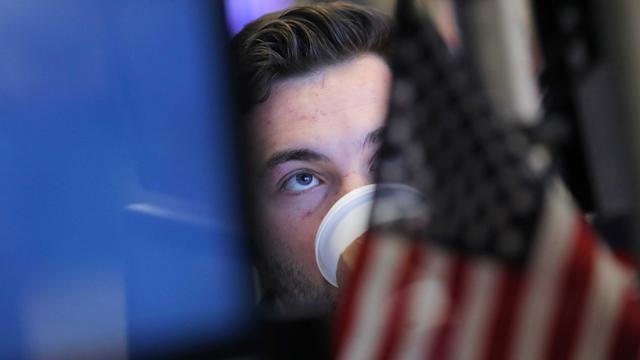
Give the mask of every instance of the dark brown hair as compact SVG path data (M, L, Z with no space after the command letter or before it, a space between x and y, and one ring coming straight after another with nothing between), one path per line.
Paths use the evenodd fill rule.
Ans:
M293 7L282 11L266 15L249 24L232 39L232 46L234 58L238 67L246 107L245 111L257 104L266 101L274 82L293 76L308 73L324 66L331 65L353 58L362 53L370 52L386 57L391 29L391 22L388 16L370 8L344 2L332 2L310 5Z

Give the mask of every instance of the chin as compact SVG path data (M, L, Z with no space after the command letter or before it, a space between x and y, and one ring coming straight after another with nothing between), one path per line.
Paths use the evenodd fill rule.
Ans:
M295 314L297 315L329 313L334 311L336 306L338 294L337 289L323 280L318 283L289 283L281 288L275 294L275 302L278 312L283 313Z

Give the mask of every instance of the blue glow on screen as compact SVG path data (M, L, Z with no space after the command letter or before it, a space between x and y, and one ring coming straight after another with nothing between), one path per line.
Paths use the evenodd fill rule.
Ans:
M293 0L225 0L225 6L227 17L227 24L232 35L240 31L246 24L259 17L265 14L283 9L294 4Z
M225 56L222 49L226 40L223 15L208 1L126 0L56 1L17 0L0 2L0 185L0 359L90 358L94 356L117 359L145 351L202 341L223 343L248 331L252 300L238 192L237 155L232 144L232 121Z

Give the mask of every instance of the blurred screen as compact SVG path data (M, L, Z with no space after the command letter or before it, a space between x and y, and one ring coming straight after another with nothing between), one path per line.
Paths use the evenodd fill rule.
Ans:
M227 40L221 5L207 1L70 1L9 0L0 2L0 41L3 45L0 60L0 334L0 359L124 358L201 344L223 344L239 338L249 329L252 299L241 214L237 166L224 47Z

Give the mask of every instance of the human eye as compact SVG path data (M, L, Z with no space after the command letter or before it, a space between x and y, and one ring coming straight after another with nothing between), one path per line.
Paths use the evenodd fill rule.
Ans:
M317 186L321 183L318 177L312 173L307 171L303 171L292 175L285 180L281 187L282 191L287 193L298 194L311 189Z

